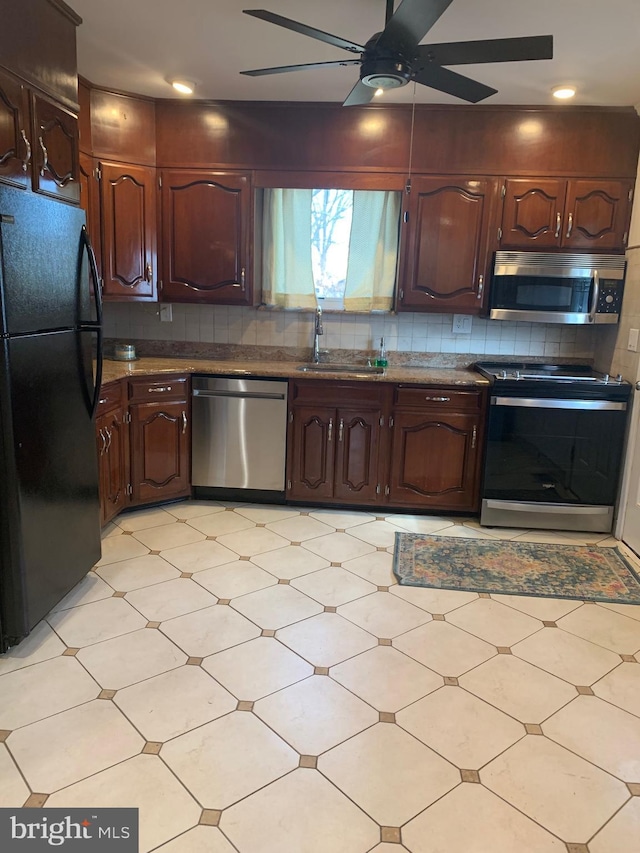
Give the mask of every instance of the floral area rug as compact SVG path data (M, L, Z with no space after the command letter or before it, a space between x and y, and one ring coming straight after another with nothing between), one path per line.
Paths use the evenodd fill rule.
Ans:
M640 579L630 564L616 547L597 547L480 540L406 533L396 533L393 570L401 585L463 590L467 591L552 597L634 604L640 604Z

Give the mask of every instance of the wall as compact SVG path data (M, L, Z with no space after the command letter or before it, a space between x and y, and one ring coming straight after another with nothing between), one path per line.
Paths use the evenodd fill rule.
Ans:
M325 314L322 349L375 350L383 335L392 361L395 353L445 353L561 357L591 361L600 329L585 327L492 321L473 317L471 335L452 335L452 315L410 314L382 315ZM187 342L203 344L239 344L247 346L311 348L313 331L313 315L305 312L272 311L237 307L176 304L172 306L173 322L160 322L158 305L146 304L109 303L104 305L105 337L126 340Z

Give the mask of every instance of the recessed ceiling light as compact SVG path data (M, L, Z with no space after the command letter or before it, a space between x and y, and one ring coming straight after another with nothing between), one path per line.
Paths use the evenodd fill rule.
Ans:
M571 86L560 86L553 89L552 93L554 97L560 100L565 100L570 99L574 97L576 93L575 87Z
M184 79L174 79L169 81L175 90L182 94L188 95L193 94L195 87L195 82Z

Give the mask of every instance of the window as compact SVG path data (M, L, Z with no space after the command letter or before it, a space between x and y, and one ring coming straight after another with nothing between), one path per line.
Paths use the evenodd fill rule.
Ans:
M392 310L396 271L401 201L401 193L396 191L328 189L265 189L263 213L263 297L265 304L282 307L313 309L319 304L325 307L350 311L388 311Z

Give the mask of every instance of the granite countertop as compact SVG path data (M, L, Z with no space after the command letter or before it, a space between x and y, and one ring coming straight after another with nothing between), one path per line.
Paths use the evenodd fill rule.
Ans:
M315 380L320 379L396 383L434 384L484 387L489 385L488 381L473 369L419 367L411 366L390 366L381 374L357 374L358 367L354 365L354 373L332 372L303 372L297 369L305 362L285 361L200 359L184 357L142 357L132 362L123 362L105 358L103 365L103 384L130 377L176 373L195 373L307 379Z

